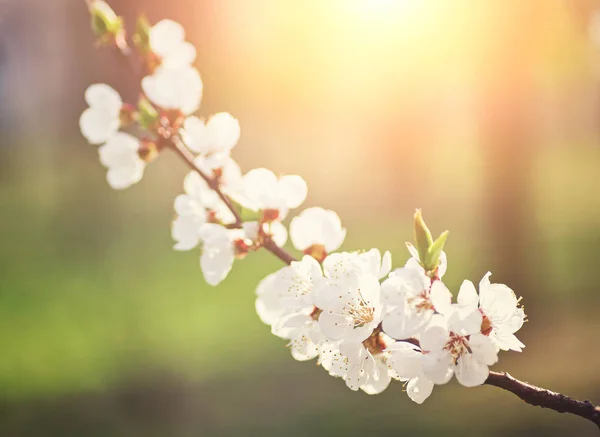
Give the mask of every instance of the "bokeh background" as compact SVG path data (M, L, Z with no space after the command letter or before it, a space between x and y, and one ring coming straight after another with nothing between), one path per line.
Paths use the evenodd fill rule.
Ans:
M233 154L245 171L260 166L305 177L311 189L306 203L338 210L349 231L344 249L371 248L390 249L398 267L408 258L403 243L411 239L413 210L420 206L434 234L449 228L447 285L455 291L465 277L477 282L488 270L522 296L530 319L518 336L528 345L523 354L503 353L496 369L551 389L600 403L598 248L600 241L600 24L600 1L584 0L310 0L299 2L284 0L112 0L112 7L131 24L142 11L154 22L167 17L182 22L198 51L197 64L206 86L200 115L228 110L242 122L242 139ZM254 313L254 291L257 281L281 265L267 254L256 254L237 264L229 278L218 288L206 286L198 266L199 252L173 252L169 229L174 196L179 193L186 168L167 152L148 167L143 182L121 193L109 189L95 150L78 133L78 118L85 106L82 93L91 82L109 82L129 101L136 99L140 78L110 49L95 49L84 0L0 0L0 436L103 437L444 435L449 436L592 436L596 427L579 418L527 406L508 392L488 386L466 390L454 382L437 389L422 407L410 402L398 382L378 397L353 392L312 363L297 363Z

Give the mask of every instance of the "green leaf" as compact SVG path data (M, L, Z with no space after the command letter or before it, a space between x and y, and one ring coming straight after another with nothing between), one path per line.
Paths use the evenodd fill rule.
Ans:
M140 125L145 129L149 129L155 123L158 118L158 113L154 107L147 98L143 97L138 101L139 121Z
M437 239L429 248L427 256L425 263L427 271L435 271L439 265L440 257L442 251L444 247L446 241L450 231L444 231Z

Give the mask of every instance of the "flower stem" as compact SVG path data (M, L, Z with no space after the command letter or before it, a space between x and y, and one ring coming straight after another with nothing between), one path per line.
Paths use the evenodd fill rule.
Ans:
M189 151L178 137L173 137L168 143L168 147L175 151L179 157L183 159L191 169L197 173L206 181L208 185L220 198L235 217L235 222L232 227L239 228L242 226L243 220L231 201L221 190L217 181L206 174L195 164L194 155ZM288 265L297 259L276 244L273 240L269 238L263 243L263 247Z

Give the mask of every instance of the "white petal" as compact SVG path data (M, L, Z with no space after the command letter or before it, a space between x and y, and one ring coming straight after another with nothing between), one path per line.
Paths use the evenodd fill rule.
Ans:
M448 331L444 327L438 326L432 326L425 331L421 336L420 341L421 347L424 351L433 352L442 350L448 340Z
M270 234L274 242L277 246L282 247L286 243L288 234L287 235L287 230L284 225L280 222L276 221L271 223L268 225Z
M150 46L153 52L161 57L168 56L170 52L177 49L179 45L183 43L185 36L185 32L182 25L172 20L164 19L155 24L149 31L149 40Z
M296 208L302 204L306 198L307 194L307 184L300 176L292 175L286 175L281 177L279 181L280 193L285 202L286 207L291 209Z
M81 115L79 121L79 126L83 136L85 137L90 144L100 144L104 143L113 135L117 132L120 126L120 120L118 116L115 116L104 110L99 108L87 108Z
M489 366L490 366L498 362L498 349L497 347L490 338L482 334L474 334L470 336L469 343L473 356L476 360Z
M352 317L332 313L325 311L320 314L318 322L322 333L328 338L334 341L338 341L350 336L354 327L354 323Z
M422 371L422 361L423 353L415 346L406 342L397 342L387 348L391 355L388 359L388 363L396 373L400 380L409 380L418 376Z
M202 95L202 82L199 74L197 70L191 67L177 68L166 66L161 66L155 71L153 75L144 77L142 81L142 87L144 92L151 102L164 109L180 110L186 115L191 113L198 109Z
M448 318L448 328L453 332L459 335L464 336L479 333L481 330L481 326L483 318L481 312L477 309L474 310L469 307L462 307L458 305L455 305L451 314Z
M418 335L427 327L433 314L433 311L428 311L416 312L413 308L406 304L402 304L392 311L384 316L382 327L385 333L394 338L400 340L404 340Z
M434 353L425 354L423 358L423 373L427 378L436 384L441 385L446 383L451 379L453 372L453 360L451 354L447 351L444 350Z
M209 284L215 286L224 280L232 268L234 260L234 250L232 244L226 245L214 245L205 243L200 260L200 265L206 281Z
M200 216L179 216L173 221L171 232L172 238L177 242L174 247L177 250L189 250L197 246L200 241L200 237L199 233L201 228L205 222Z
M277 205L273 205L276 201L275 197L278 186L278 179L272 171L264 168L258 168L250 171L243 177L244 193L250 204L250 206L257 210L266 208L277 207Z
M420 260L420 259L418 251L415 246L411 243L409 242L405 242L406 246L412 258L414 258L418 263Z
M506 351L508 350L512 350L520 353L525 346L514 334L510 334L502 332L496 332L492 331L490 335L490 339L501 349Z
M135 168L110 168L107 172L107 181L112 188L119 190L127 188L132 185L138 182L142 179L143 175L143 169Z
M472 307L473 309L478 307L479 299L476 289L472 282L468 280L464 280L460 287L459 292L457 298L457 302L462 305Z
M318 356L319 352L319 344L314 342L310 332L310 328L299 331L299 335L294 338L291 343L291 353L293 358L299 361L303 361L310 360Z
M382 279L389 274L392 268L392 264L391 253L388 251L386 251L383 256L381 264L381 267L378 275L379 279Z
M436 311L442 314L448 314L450 310L451 306L452 294L441 280L435 280L431 286L430 295L431 301Z
M206 127L209 135L211 146L213 152L222 151L229 151L238 143L240 136L240 125L237 119L236 119L228 113L222 112L213 115L208 121Z
M260 281L256 289L257 298L255 303L255 307L260 319L266 324L271 325L277 322L281 316L283 311L279 304L279 301L277 291L274 287L277 274L276 272L269 275Z
M342 229L341 222L338 215L333 211L316 207L306 209L291 221L290 226L290 237L295 248L302 251L313 245L318 244L323 245L328 253L330 253L339 248L345 238L346 230Z
M384 391L389 385L391 381L391 377L387 367L381 360L376 360L377 372L369 377L367 384L360 387L364 392L370 395L378 394Z
M123 189L141 180L145 166L144 161L138 156L139 141L134 137L125 133L117 133L109 139L109 141L98 149L100 160L103 165L108 167L107 178L108 183L115 189Z
M194 61L196 57L196 49L191 43L187 42L182 42L175 48L166 55L162 57L162 61L161 65L172 67L182 67L191 65Z
M382 284L382 292L384 299L388 305L403 305L408 297L416 296L421 293L429 287L430 280L424 274L422 270L406 268L401 268L396 270L393 276L385 280Z
M489 370L488 366L478 361L472 354L467 353L461 355L458 360L455 371L457 380L464 386L471 387L482 385L486 380L489 374Z
M188 148L197 153L208 153L208 144L209 146L207 130L204 121L197 117L192 115L187 117L184 122L182 137Z
M112 115L118 115L122 106L122 100L118 92L108 85L104 84L92 84L85 90L85 99L88 105L95 108L104 110Z
M418 404L422 404L431 394L434 386L434 383L428 379L423 375L412 379L408 383L406 389L408 397Z

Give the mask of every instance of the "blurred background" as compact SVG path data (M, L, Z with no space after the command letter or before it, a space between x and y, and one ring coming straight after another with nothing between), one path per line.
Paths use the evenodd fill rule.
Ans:
M310 188L306 206L318 205L337 210L349 231L344 250L375 247L391 250L397 267L408 259L403 243L412 238L412 213L419 206L435 235L449 228L447 285L455 291L465 277L477 282L488 270L522 296L530 320L518 334L527 347L523 353L503 353L494 369L566 394L600 403L598 248L600 237L600 24L600 1L584 0L435 0L170 0L114 0L110 3L131 29L137 14L144 12L152 23L166 17L182 22L198 51L197 64L206 86L200 115L228 110L242 122L242 139L233 153L244 171L260 166L305 177ZM527 406L511 394L494 387L462 388L454 381L437 389L422 407L410 402L398 382L378 397L352 392L313 363L294 362L281 340L271 335L254 312L254 286L281 263L263 252L239 262L227 280L217 288L206 286L198 266L199 252L177 253L171 249L172 200L181 190L186 168L168 151L148 167L143 182L121 193L110 189L94 148L78 132L78 117L85 107L83 92L90 83L105 82L117 88L128 101L136 100L140 81L111 49L96 49L84 0L0 0L0 436L114 437L411 435L480 436L596 436L596 427L582 419Z

